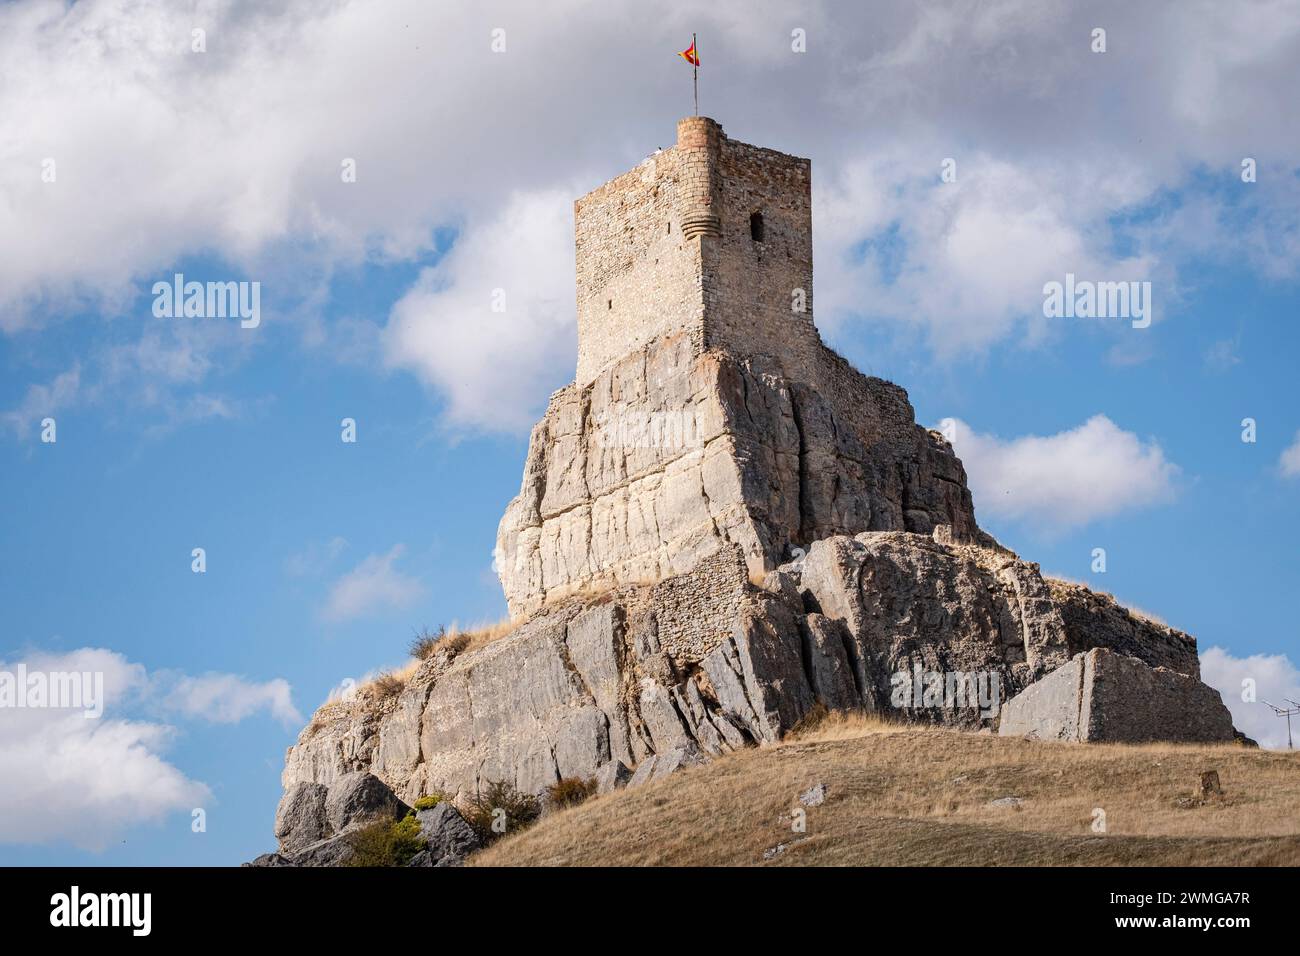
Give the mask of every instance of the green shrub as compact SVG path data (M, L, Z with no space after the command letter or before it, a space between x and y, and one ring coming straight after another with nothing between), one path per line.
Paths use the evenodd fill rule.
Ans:
M597 785L595 778L587 779L572 777L566 777L549 786L546 791L549 804L554 807L561 808L579 805L595 794Z
M408 813L403 819L396 821L379 821L355 831L347 837L353 852L346 865L356 867L388 867L405 866L415 854L426 848L427 844L421 834L420 824L413 813Z
M486 845L505 835L526 828L540 816L541 804L535 796L520 792L506 781L487 783L466 805L460 812Z
M441 793L435 793L418 798L413 805L416 811L428 810L433 808L445 800L445 796Z

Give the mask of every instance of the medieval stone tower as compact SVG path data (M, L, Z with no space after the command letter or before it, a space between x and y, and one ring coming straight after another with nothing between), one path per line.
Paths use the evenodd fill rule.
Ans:
M678 122L676 146L654 154L636 168L603 185L575 203L579 348L576 383L585 385L616 360L671 332L687 332L697 349L722 348L741 354L765 354L784 366L803 367L820 344L812 319L811 162L728 138L715 120L694 116Z
M927 532L946 524L958 538L978 532L961 465L942 438L917 426L904 390L861 374L823 344L813 322L811 162L732 139L711 118L691 117L678 122L677 142L575 202L579 352L574 383L552 395L547 413L533 431L520 494L509 504L498 531L497 566L512 613L526 613L569 596L650 582L690 570L723 545L740 548L752 576L760 576L821 537L875 530Z

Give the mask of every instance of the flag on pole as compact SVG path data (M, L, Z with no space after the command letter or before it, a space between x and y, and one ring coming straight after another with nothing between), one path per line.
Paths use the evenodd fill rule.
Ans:
M695 104L695 115L699 116L698 95L698 73L699 59L697 51L695 34L692 34L692 44L685 50L677 54L693 66L693 81Z

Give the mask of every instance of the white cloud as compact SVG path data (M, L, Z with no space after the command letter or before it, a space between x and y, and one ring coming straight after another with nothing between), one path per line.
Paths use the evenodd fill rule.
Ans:
M446 417L452 425L525 429L531 425L537 400L562 382L554 381L554 369L572 369L576 353L572 203L573 189L514 195L493 219L469 226L439 265L425 270L414 287L394 306L385 336L387 360L392 365L411 368L448 398Z
M1029 523L1048 530L1063 530L1127 511L1168 502L1174 497L1180 468L1166 459L1160 446L1119 428L1106 415L1096 415L1076 428L1047 436L1024 436L1008 440L976 432L959 419L945 419L939 428L951 436L954 448L966 468L978 514Z
M335 536L323 543L317 542L310 542L300 551L290 556L285 563L287 573L295 577L315 576L322 573L340 556L347 546L347 540L341 536Z
M398 571L394 565L404 552L404 546L398 543L387 554L370 554L354 568L337 580L330 590L322 616L327 620L337 622L350 620L376 610L409 606L424 594L424 589L419 581Z
M920 168L915 161L916 144L880 148L822 179L817 194L817 306L820 323L829 329L860 314L922 329L934 351L947 356L983 348L1019 328L1033 340L1044 334L1043 283L1064 280L1068 271L1085 280L1148 280L1157 265L1149 256L1117 257L1108 251L1109 231L1096 229L1097 219L1141 195L1144 189L1122 177L1099 177L1083 163L1054 161L1025 165L982 152L959 151L956 183L940 183L940 160L952 144L928 142L920 149L935 159Z
M1283 451L1279 460L1279 466L1284 476L1290 478L1300 476L1300 431L1298 431L1290 446Z
M387 364L411 370L446 398L447 416L460 426L519 429L573 364L569 201L671 142L674 118L689 111L688 71L671 55L698 29L706 64L702 103L734 136L816 158L817 318L826 328L866 318L918 330L941 355L981 350L1010 337L1042 338L1041 284L1068 271L1092 279L1153 278L1158 319L1177 295L1178 267L1192 256L1234 254L1270 277L1294 280L1300 257L1299 127L1275 122L1300 80L1300 4L1276 0L1251 7L1207 2L1114 5L1105 13L1113 52L1096 56L1086 48L1096 14L1080 5L1014 0L929 5L719 2L705 10L652 8L630 2L503 5L490 19L471 4L212 1L194 8L158 0L22 0L0 6L0 108L8 133L0 147L0 330L42 326L89 304L112 313L186 257L213 257L267 286L268 310L258 343L293 316L304 342L351 362L387 314ZM396 304L320 328L330 276L364 261L409 261L432 250L434 230L460 225L459 248ZM137 357L144 375L172 388L195 385L213 364L209 340ZM1235 184L1242 150L1259 160L1260 180L1229 200L1210 193L1167 205L1160 200L1208 175ZM510 313L481 318L483 282L511 293ZM808 29L808 53L790 53L791 23ZM1130 209L1162 209L1143 225L1116 225ZM958 183L938 184L939 161L957 159ZM508 52L491 53L489 30L505 26ZM194 26L207 29L207 53L189 51ZM357 160L357 183L341 182L343 159ZM57 181L41 182L44 159L57 161ZM582 57L555 57L555 49L582 49Z
M21 662L31 671L95 672L103 675L105 714L89 720L79 711L44 709L6 709L0 713L0 762L6 782L0 789L0 843L41 843L66 841L83 848L102 849L132 825L159 820L172 813L200 806L210 795L205 785L189 778L163 756L174 733L168 725L113 716L131 697L146 690L149 679L144 668L109 650L87 648L60 655L38 654L0 665L0 669L12 670Z
M195 678L173 671L148 672L144 666L106 648L84 648L64 653L31 652L13 660L0 661L0 671L16 674L21 664L28 673L89 673L102 678L102 700L76 710L45 707L5 707L0 713L0 843L66 843L92 850L104 849L131 828L206 805L213 797L207 785L191 778L166 756L180 732L159 715L225 723L238 722L264 710L285 724L302 721L291 701L290 686L281 678L258 684L233 675L214 673ZM100 708L98 718L84 715Z
M1283 748L1287 745L1286 719L1278 716L1264 701L1283 707L1293 706L1288 701L1300 701L1300 670L1284 655L1253 655L1240 659L1221 647L1214 646L1200 654L1202 681L1219 691L1232 715L1235 727L1258 742L1262 747ZM1300 717L1292 717L1292 734L1300 740ZM1243 700L1243 696L1250 696L1248 681L1253 683L1253 700Z
M76 366L60 374L47 384L29 386L18 407L0 414L0 423L20 438L35 434L41 421L48 416L52 416L75 402L81 390L81 375L80 366Z
M197 677L181 676L166 695L164 705L188 717L201 719L214 723L237 723L263 710L267 710L275 719L288 726L301 725L302 717L292 703L290 686L286 680L279 678L261 683L251 682L236 675L213 673Z

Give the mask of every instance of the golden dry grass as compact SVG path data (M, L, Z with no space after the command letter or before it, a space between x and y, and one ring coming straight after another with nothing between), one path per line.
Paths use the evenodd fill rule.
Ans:
M532 829L505 839L472 859L476 865L756 865L770 847L787 844L772 865L1300 865L1300 756L1227 746L1053 744L892 725L868 719L833 715L819 727L778 746L745 750L633 791L621 791L549 816ZM826 804L806 810L806 833L793 832L792 815L799 794L818 782L830 788ZM1186 807L1198 787L1202 770L1218 770L1224 797ZM1093 832L1096 808L1105 811L1106 832ZM1020 798L1019 807L993 806L990 801L1009 796Z
M515 620L505 618L494 622L484 622L462 629L455 622L448 628L447 638L457 638L466 642L458 653L468 653L508 636L524 624L526 619L522 618Z
M525 619L516 620L504 619L494 622L481 623L463 630L455 623L448 627L436 646L453 648L455 654L459 655L472 652L508 636L524 623ZM422 664L422 659L413 658L401 667L379 673L362 683L358 688L358 693L383 697L396 695L406 686Z

